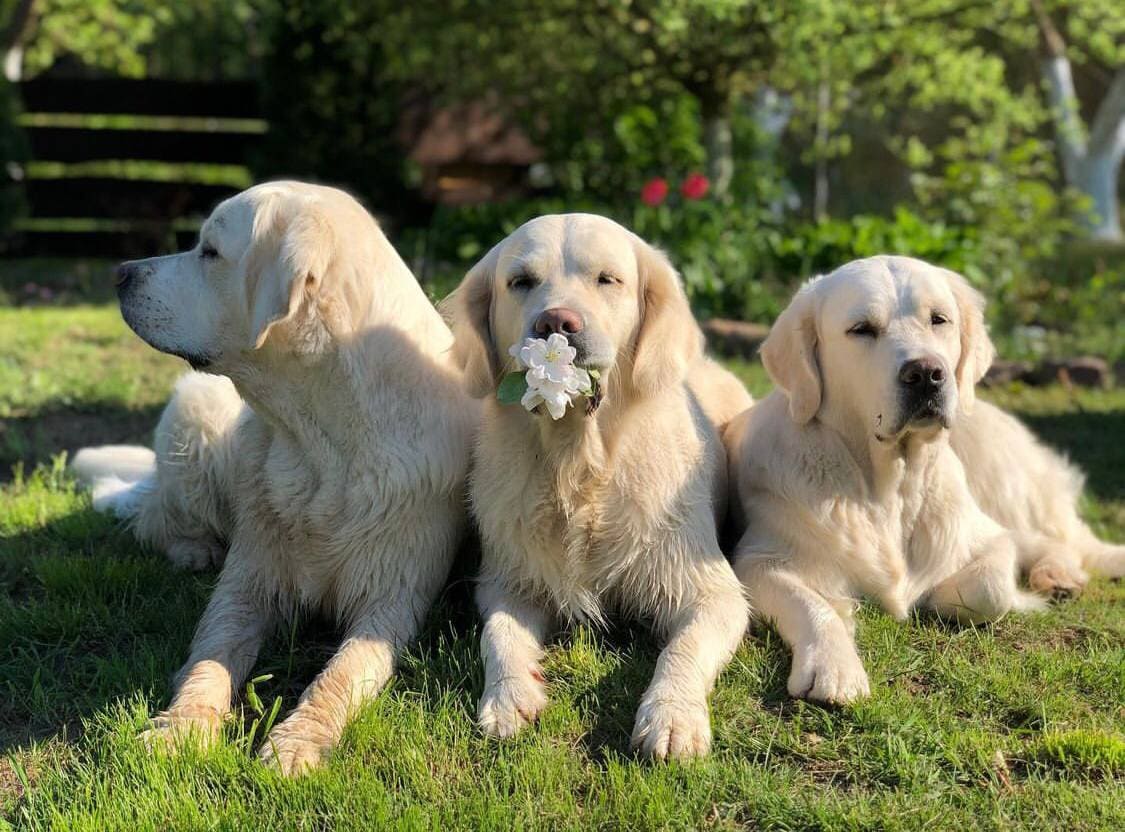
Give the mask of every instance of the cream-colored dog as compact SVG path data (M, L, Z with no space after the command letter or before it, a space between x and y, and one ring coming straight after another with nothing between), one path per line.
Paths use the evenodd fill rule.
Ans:
M757 612L773 622L794 656L787 687L791 695L844 703L868 693L869 681L853 640L853 610L858 596L870 597L899 619L919 604L968 623L995 619L1013 610L1040 609L1044 601L1017 588L1017 563L1044 554L986 514L971 493L965 470L949 442L949 428L974 405L974 387L992 361L994 351L983 322L983 299L958 275L908 257L876 257L854 262L807 284L778 319L762 349L763 362L779 389L730 425L726 435L745 533L738 546L734 565Z
M452 334L366 210L341 190L281 181L252 188L220 205L202 227L198 247L182 254L126 263L117 272L123 318L145 342L216 375L190 374L181 379L156 431L156 453L136 448L89 449L77 455L75 469L93 483L95 506L129 517L140 539L165 549L175 562L196 567L226 558L168 709L153 719L149 742L175 741L191 731L213 740L265 637L279 621L303 609L323 612L345 628L344 643L289 716L271 731L260 753L289 774L317 765L338 740L347 721L389 678L398 652L411 640L445 579L465 527L464 491L478 406L464 394L461 372L453 363Z
M703 356L701 335L676 274L664 256L613 221L589 214L537 217L496 246L469 273L451 301L458 347L474 394L488 398L471 481L471 503L481 531L483 552L477 599L484 617L482 644L486 681L478 715L484 732L509 737L537 716L546 703L545 681L539 665L544 639L555 620L600 622L610 608L650 620L669 637L636 718L632 741L649 755L683 757L706 753L711 743L707 694L745 631L748 614L741 587L719 548L715 522L725 509L725 459L718 428L751 402L739 381ZM604 397L590 409L580 402L558 421L495 400L511 345L554 332L564 333L577 351L577 364L600 371Z

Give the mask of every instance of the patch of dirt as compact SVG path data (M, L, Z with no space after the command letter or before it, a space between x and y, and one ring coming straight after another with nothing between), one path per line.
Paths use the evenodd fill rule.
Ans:
M19 801L25 794L24 786L9 757L0 757L0 804L10 804ZM34 785L39 773L38 766L28 761L25 767L25 771L29 785Z
M1119 647L1125 646L1125 635L1112 631L1101 631L1085 627L1070 626L1048 632L1038 644L1058 649L1077 648L1085 648L1096 642L1097 649L1104 649L1105 643Z

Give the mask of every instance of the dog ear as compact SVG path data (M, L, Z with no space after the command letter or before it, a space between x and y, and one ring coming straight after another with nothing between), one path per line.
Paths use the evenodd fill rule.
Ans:
M255 216L252 243L248 256L246 288L246 301L250 326L250 345L252 349L260 349L274 326L290 319L297 313L303 299L315 296L327 273L335 246L331 224L313 203L302 203L287 219L279 214L279 205L262 204Z
M961 408L964 413L971 413L975 400L975 385L982 379L994 360L995 350L988 333L984 318L985 297L970 285L964 277L949 270L943 270L949 281L958 306L960 322L960 356L955 374Z
M820 375L816 355L817 337L814 294L810 286L805 286L795 297L774 323L760 350L762 361L773 382L787 393L791 418L798 424L805 424L813 418L819 409L822 395Z
M457 288L442 304L443 312L449 320L455 339L455 356L464 372L465 383L470 395L481 399L496 390L501 372L501 361L492 338L491 315L493 288L501 244L497 244L470 270Z
M690 368L703 355L703 335L693 315L680 279L665 254L634 235L634 249L638 266L640 301L640 320L633 357L632 385L642 395L655 395L671 384L681 382Z

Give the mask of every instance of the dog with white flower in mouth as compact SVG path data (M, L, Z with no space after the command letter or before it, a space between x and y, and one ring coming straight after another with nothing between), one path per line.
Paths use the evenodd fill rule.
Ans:
M471 502L482 536L482 562L477 597L484 619L482 642L486 681L477 716L484 732L507 738L535 719L547 702L545 677L539 664L545 640L557 623L600 622L612 611L651 621L667 640L637 714L632 742L646 754L660 758L698 756L710 750L709 691L745 632L749 612L741 588L718 543L717 527L726 509L726 459L719 433L724 424L752 403L739 380L703 355L703 339L676 273L664 255L615 222L595 215L571 214L534 218L496 246L471 270L450 300L457 349L473 394L487 401L471 479Z

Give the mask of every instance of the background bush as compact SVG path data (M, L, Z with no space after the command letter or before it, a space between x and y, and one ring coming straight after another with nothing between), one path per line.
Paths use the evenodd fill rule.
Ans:
M25 207L21 182L23 171L22 166L27 157L27 149L24 137L17 123L19 108L16 94L11 84L0 77L0 159L4 166L0 170L0 239L16 219L24 213Z

